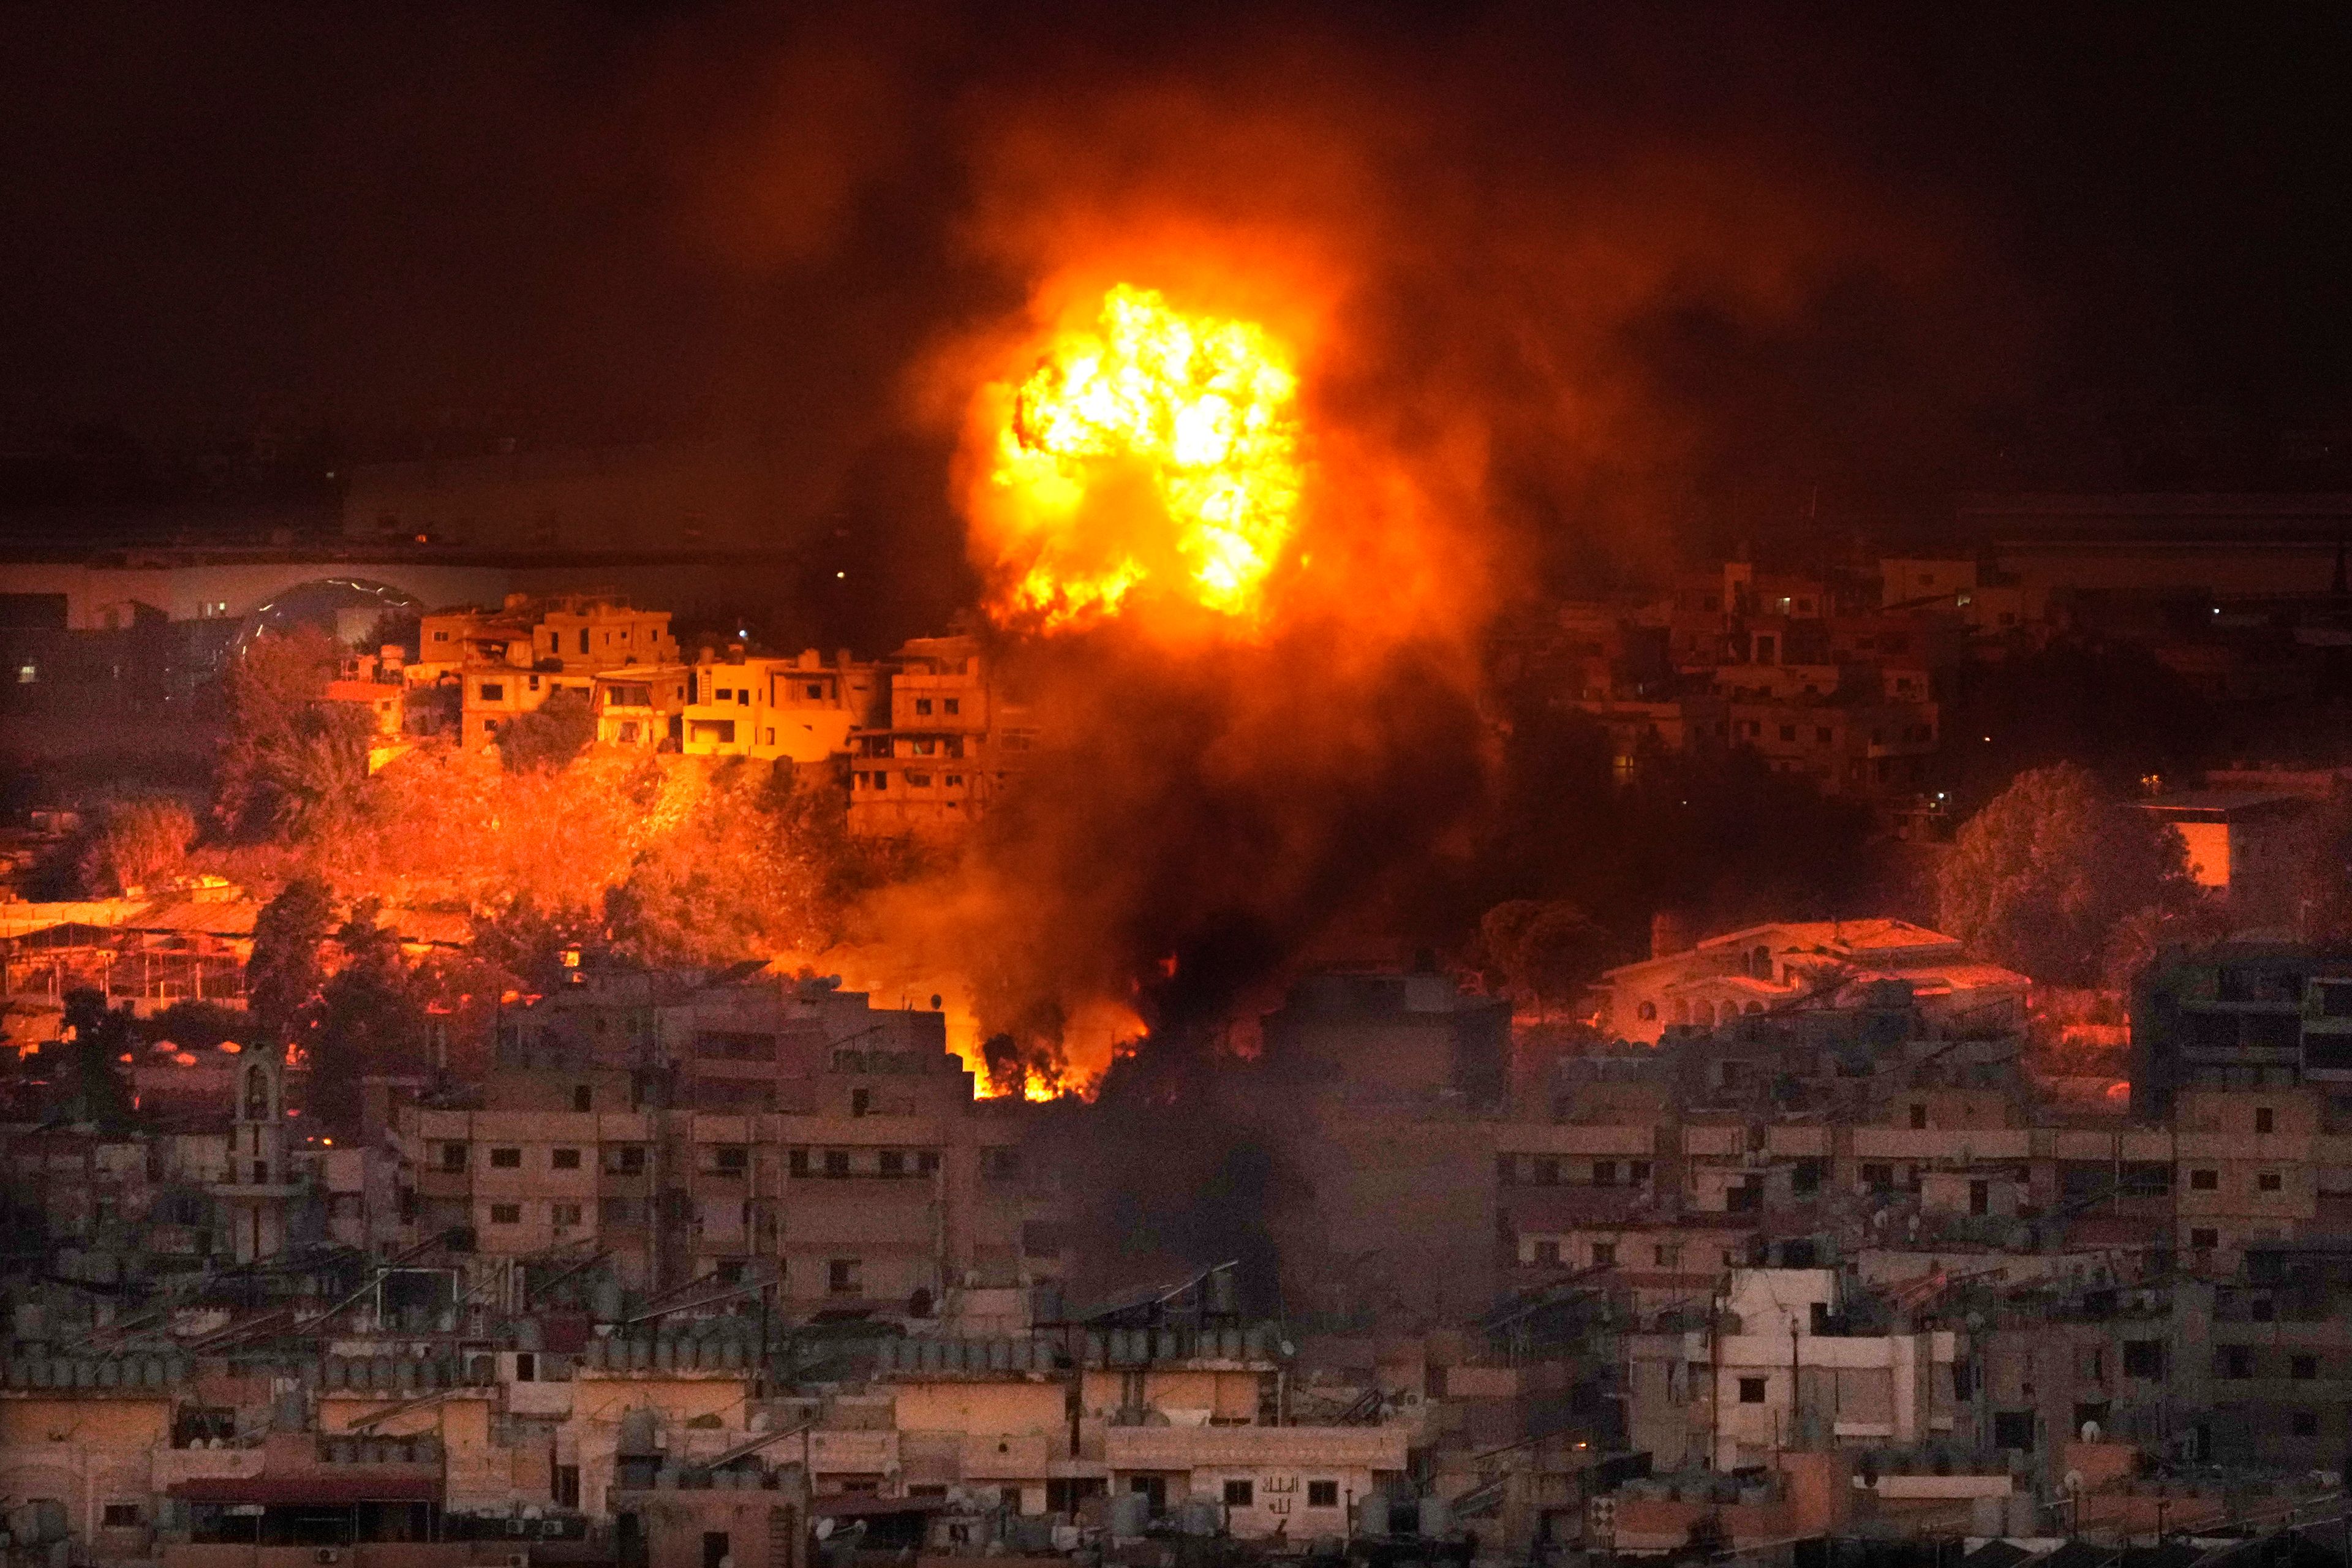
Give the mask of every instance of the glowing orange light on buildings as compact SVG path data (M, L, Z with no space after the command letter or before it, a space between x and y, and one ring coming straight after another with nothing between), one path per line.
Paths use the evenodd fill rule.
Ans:
M192 1053L184 1051L175 1054L173 1058L175 1064L182 1067L193 1067L196 1065L197 1058Z
M1268 582L1294 535L1304 472L1297 406L1297 378L1286 349L1256 323L1181 312L1153 290L1121 285L1108 292L1094 321L1060 331L1020 385L990 389L998 416L993 460L977 535L1002 584L995 607L1004 618L1057 627L1079 626L1119 613L1134 600L1161 595L1254 629L1264 611Z

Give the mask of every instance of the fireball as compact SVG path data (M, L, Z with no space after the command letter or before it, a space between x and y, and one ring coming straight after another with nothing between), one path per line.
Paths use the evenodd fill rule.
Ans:
M1244 631L1255 629L1264 612L1268 581L1295 534L1302 480L1297 375L1286 348L1256 323L1180 312L1155 291L1121 285L1108 292L1094 321L1058 332L1025 380L993 389L997 423L982 544L1001 584L995 605L1001 617L1055 628L1079 627L1121 613L1144 596L1162 596L1196 606Z

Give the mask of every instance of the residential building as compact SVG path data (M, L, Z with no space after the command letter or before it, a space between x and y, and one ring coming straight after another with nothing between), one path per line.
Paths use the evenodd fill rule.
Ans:
M853 729L848 823L851 833L870 837L929 836L957 833L984 815L994 798L1024 764L1036 737L1032 719L1005 686L1001 668L971 637L910 641L887 660L887 726Z

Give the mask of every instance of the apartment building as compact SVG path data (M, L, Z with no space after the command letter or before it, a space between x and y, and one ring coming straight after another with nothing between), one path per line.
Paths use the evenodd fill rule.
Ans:
M531 1005L502 1030L501 1058L478 1110L404 1109L398 1123L405 1173L413 1173L414 1234L469 1226L487 1267L505 1267L568 1246L604 1249L631 1289L662 1289L701 1278L772 1280L777 1303L808 1310L882 1310L919 1319L932 1315L954 1289L1025 1289L1061 1279L1065 1202L1055 1174L1025 1160L1021 1107L974 1101L971 1077L947 1050L940 1013L872 1009L867 997L825 982L781 980L750 965L718 974L584 972L583 983Z
M851 731L849 831L871 837L933 836L958 832L985 814L995 796L1021 769L1036 739L1034 720L1003 683L1003 673L975 638L960 637L909 641L887 660L887 722Z
M1885 983L1906 984L1933 1019L1958 1027L2000 1030L2021 1023L2029 982L2022 974L1969 960L1957 940L1900 920L1874 918L1758 926L1706 938L1681 951L1654 951L1652 958L1606 971L1598 989L1602 1029L1622 1039L1654 1044L1671 1026L1707 1026L1801 1002L1816 1007L1842 994Z
M618 595L583 594L543 597L509 594L499 610L458 609L428 614L420 618L420 657L402 672L409 685L458 685L462 745L472 751L491 745L501 724L538 709L559 689L590 694L598 672L631 668L649 668L677 665L677 648L669 629L670 612L636 609Z
M754 656L734 644L722 656L709 654L694 667L689 700L683 714L682 749L688 755L737 756L813 766L849 753L851 731L875 727L887 677L878 666L854 662L845 651L829 664L813 648L790 657Z

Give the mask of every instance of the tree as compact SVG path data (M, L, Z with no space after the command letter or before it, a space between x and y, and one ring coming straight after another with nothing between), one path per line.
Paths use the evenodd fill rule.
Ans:
M551 693L538 710L510 720L499 731L497 743L503 765L509 773L561 771L594 741L597 727L588 694L563 688Z
M228 722L218 775L215 815L233 832L250 837L271 832L283 837L331 826L345 818L367 776L368 717L353 706L325 701L326 689L339 668L341 650L331 637L306 626L287 633L261 636L247 646L226 676Z
M145 888L177 874L198 832L194 816L183 803L170 796L149 796L117 802L106 807L80 847L76 867L84 891L98 896L118 896L133 888Z
M1571 1000L1597 979L1605 964L1612 940L1608 932L1572 902L1517 900L1493 906L1481 920L1481 937L1492 972L1512 991L1534 997L1540 1012L1549 1002Z
M121 1069L121 1058L135 1049L136 1034L129 1008L110 1010L103 992L87 988L68 991L63 999L63 1036L69 1043L67 1068L56 1082L61 1118L69 1122L93 1122L104 1127L121 1127L131 1121L131 1101Z
M280 1047L293 1040L311 1023L323 976L319 951L332 927L331 896L324 881L309 876L294 879L261 910L256 920L252 951L247 965L247 1004L262 1042Z
M2199 896L2188 874L2185 844L2168 825L2112 800L2086 769L2069 763L2025 772L1962 828L1937 880L1941 925L1983 956L2049 983L2089 986L2099 983L2104 958L2121 921L2147 910L2188 910Z
M362 1081L369 1075L414 1070L423 1066L426 1025L424 1004L402 955L397 931L381 923L381 906L375 899L359 900L333 939L345 955L341 966L320 986L317 1024L305 1041L310 1060L309 1111L323 1124L344 1130L357 1125Z

